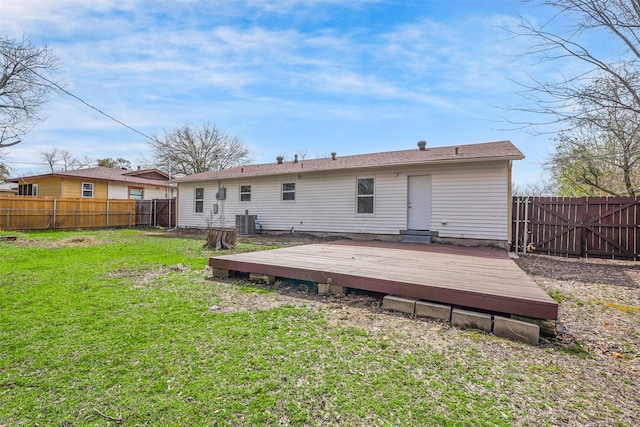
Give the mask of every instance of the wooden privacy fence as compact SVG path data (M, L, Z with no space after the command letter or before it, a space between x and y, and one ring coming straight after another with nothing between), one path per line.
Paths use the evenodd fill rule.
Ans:
M530 252L562 256L591 257L637 260L640 256L640 197L585 197L581 198L567 197L534 197L518 196L513 198L512 223L513 249L517 252Z
M7 230L60 229L119 227L129 227L135 224L135 200L66 198L62 198L38 196L13 196L0 196L0 229Z
M175 227L176 223L176 198L170 199L137 200L135 208L136 210L136 225L145 226Z

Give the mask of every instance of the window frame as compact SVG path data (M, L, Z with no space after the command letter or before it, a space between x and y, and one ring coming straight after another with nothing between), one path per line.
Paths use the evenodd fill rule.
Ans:
M239 201L243 203L250 203L251 201L252 187L249 183L249 185L242 185L241 183L239 190ZM246 196L248 196L248 198L244 199L242 198Z
M23 184L19 184L18 187L18 195L27 196L38 196L38 184L36 183L27 183Z
M204 211L204 202L205 194L204 187L194 187L194 212L197 213L203 213ZM201 198L198 198L198 190L201 190Z
M144 200L144 188L142 187L128 187L128 198L132 200ZM140 192L140 198L132 198L131 195L131 191L134 190L139 190Z
M355 209L356 215L361 216L370 216L375 215L375 188L376 188L374 175L367 177L356 177L356 192ZM360 193L360 182L366 180L372 180L372 186L371 193ZM364 199L371 199L371 212L360 212L360 202Z
M293 182L289 181L290 182L282 182L281 185L281 202L290 203L295 203L296 199L296 183L294 180ZM293 188L292 189L290 188L285 190L285 186L291 186L292 184ZM292 195L292 198L285 198L285 195Z
M95 184L92 182L82 182L81 187L81 197L84 198L94 198L95 196ZM85 191L90 192L90 195L85 195ZM89 188L85 188L85 186L90 186L90 190Z

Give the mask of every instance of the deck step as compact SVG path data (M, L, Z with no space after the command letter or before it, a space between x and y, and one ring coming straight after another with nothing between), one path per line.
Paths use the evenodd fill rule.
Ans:
M420 230L407 229L409 230L401 230L400 233L403 236L402 239L403 242L417 243L432 243L432 237L438 237L438 231Z
M414 243L432 243L431 236L414 235L410 235L406 234L408 235L404 235L402 240L403 242Z

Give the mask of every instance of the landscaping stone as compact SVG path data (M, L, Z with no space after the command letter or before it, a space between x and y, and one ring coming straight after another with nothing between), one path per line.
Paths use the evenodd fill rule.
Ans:
M451 323L457 326L461 326L478 329L487 332L491 332L492 328L492 322L491 315L477 312L458 309L452 309Z
M538 345L540 334L540 328L537 324L498 316L495 316L494 321L494 327L493 331L496 336L498 336L525 342L534 345Z
M451 306L439 304L423 301L417 301L415 305L415 312L416 316L433 318L443 320L448 322L451 318L451 314L452 310Z
M383 309L391 310L400 312L408 314L415 314L415 306L417 300L409 298L388 295L383 298Z
M212 275L215 277L230 277L230 272L228 269L212 268Z
M253 282L254 283L259 283L270 284L275 282L275 277L273 276L260 274L250 273L249 276L249 281Z
M338 285L330 284L329 285L329 292L334 295L345 295L346 293L346 287Z
M319 283L317 284L318 290L318 295L328 295L330 292L330 284L326 283Z

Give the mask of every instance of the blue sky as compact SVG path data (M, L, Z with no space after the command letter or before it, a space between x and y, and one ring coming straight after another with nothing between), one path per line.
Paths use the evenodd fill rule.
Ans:
M540 164L550 150L550 135L533 136L499 121L506 115L515 120L527 119L504 109L521 103L514 80L523 80L525 72L543 77L563 71L558 64L540 64L518 56L527 50L527 40L513 39L503 28L513 26L521 15L540 23L549 18L551 11L514 1L486 0L245 0L179 1L97 0L25 0L0 2L0 32L17 39L28 33L34 43L46 42L63 61L59 77L65 89L147 135L157 135L188 122L196 124L206 120L230 135L241 137L252 149L255 162L273 162L278 155L306 152L308 157L324 156L334 150L340 155L415 148L417 140L426 140L431 147L510 139L526 154L526 160L514 163L514 181L519 184L533 183L544 175ZM45 171L37 153L53 146L68 150L78 157L127 157L135 166L151 156L145 139L65 95L54 95L42 110L46 118L19 145L5 150L4 159L18 175Z

